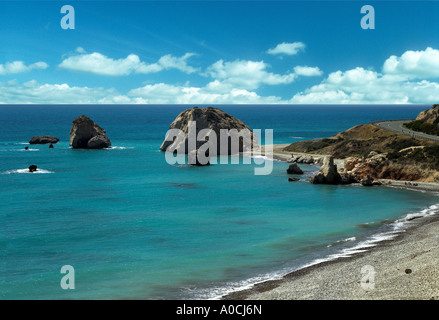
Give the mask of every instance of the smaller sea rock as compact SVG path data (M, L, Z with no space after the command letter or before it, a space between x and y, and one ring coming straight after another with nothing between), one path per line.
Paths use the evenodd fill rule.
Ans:
M37 170L37 166L36 165L32 165L30 166L29 167L29 172L36 172Z
M289 177L288 180L289 182L293 182L300 181L300 179L298 178L293 177Z
M49 148L52 149L54 148L53 144L50 144Z
M362 185L365 186L373 186L373 181L370 175L368 175L364 177L363 178L361 182Z
M57 137L45 135L45 136L33 136L29 142L29 144L56 144L59 140Z
M297 163L293 162L295 163L291 163L286 171L287 171L288 174L303 174L303 170L297 165Z

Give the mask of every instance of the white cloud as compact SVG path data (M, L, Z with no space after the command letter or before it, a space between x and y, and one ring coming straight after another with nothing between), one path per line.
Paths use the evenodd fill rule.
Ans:
M29 81L21 84L14 80L3 83L0 83L0 103L11 104L18 103L26 104L30 103L37 104L91 104L100 103L99 101L104 98L107 103L115 103L121 96L117 91L113 89L78 87L72 87L67 84L41 84L34 80Z
M324 80L321 83L294 95L289 103L316 104L377 104L430 103L436 103L439 95L439 83L424 80L416 82L405 79L398 76L384 74L358 67L344 72L340 71L333 72Z
M296 66L294 69L294 73L297 75L302 76L320 76L324 73L317 67L300 66Z
M126 95L120 94L117 90L113 89L81 87L72 87L65 83L61 84L41 84L34 80L21 84L14 80L3 83L0 82L0 104L12 104L16 103L31 104L103 104L218 104L239 104L286 103L278 97L271 96L267 97L260 96L255 92L243 89L229 88L225 91L224 84L216 85L215 81L204 87L198 87L186 85L181 86L161 83L149 85L131 90Z
M86 53L85 49L81 47L77 47L75 50L76 52L82 54Z
M224 62L223 60L219 60L207 68L207 74L217 80L221 80L224 84L231 85L236 88L249 89L249 90L256 89L262 84L275 85L292 83L297 76L295 73L289 73L282 75L265 71L269 66L262 61L236 60L232 62Z
M399 57L393 55L384 62L383 69L383 73L390 74L405 76L408 78L439 78L439 51L428 46L424 51L407 51Z
M196 69L187 65L187 59L195 54L188 53L180 57L175 57L171 55L166 55L160 58L157 63L148 64L140 60L138 56L134 54L130 54L126 58L116 59L109 58L101 53L95 52L90 54L82 54L71 56L63 60L59 66L61 68L73 71L86 72L102 75L115 76L122 76L134 73L140 73L142 74L153 73L174 68L187 73L191 73L196 71ZM80 53L85 49L79 47L75 50Z
M48 64L44 62L37 62L29 65L25 65L23 61L15 61L13 62L8 62L4 64L0 64L0 75L4 75L21 73L28 72L34 69L44 69L48 68Z
M158 64L162 67L167 70L174 68L189 74L190 74L195 72L199 70L188 65L186 60L191 57L195 55L194 53L187 53L181 57L175 57L169 54L164 56L159 59Z
M279 54L292 55L296 55L299 51L303 51L305 48L305 44L301 42L297 42L289 43L284 42L279 44L274 48L272 48L267 51L268 54L274 55Z
M130 91L128 95L138 100L142 100L143 103L158 104L225 104L278 103L283 101L278 97L271 96L267 97L260 97L257 93L243 89L231 88L224 90L226 88L219 82L213 82L204 87L180 86L176 86L162 83L144 86Z

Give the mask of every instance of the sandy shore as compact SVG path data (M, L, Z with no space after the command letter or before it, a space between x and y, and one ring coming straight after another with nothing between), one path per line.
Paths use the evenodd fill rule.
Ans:
M411 300L426 299L439 299L439 213L434 215L415 219L410 221L406 231L401 233L394 239L381 242L376 246L365 252L346 258L341 258L311 266L288 274L279 280L267 281L256 285L250 289L229 294L223 299L280 300L372 300L391 300L406 299ZM382 179L381 181L385 187L389 187L422 191L427 192L439 192L439 184L390 180ZM280 150L287 145L273 145L273 158L284 162L291 157L291 153ZM372 280L365 284L366 276L371 275L371 269L375 272ZM369 273L362 273L363 266L368 266Z

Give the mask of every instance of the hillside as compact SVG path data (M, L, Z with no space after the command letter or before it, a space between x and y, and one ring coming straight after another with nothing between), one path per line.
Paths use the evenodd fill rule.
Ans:
M439 104L435 104L432 108L421 112L419 114L415 120L406 124L405 126L413 131L417 131L433 135L439 135Z

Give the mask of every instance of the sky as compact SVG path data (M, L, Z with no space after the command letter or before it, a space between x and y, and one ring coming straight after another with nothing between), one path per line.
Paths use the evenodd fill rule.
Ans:
M0 104L293 104L439 104L439 1L191 1L47 1L0 1ZM60 23L67 13L60 13L65 4L74 8L74 29L63 29ZM371 5L374 10L373 29L363 29L360 21L372 12L360 13L363 5Z

